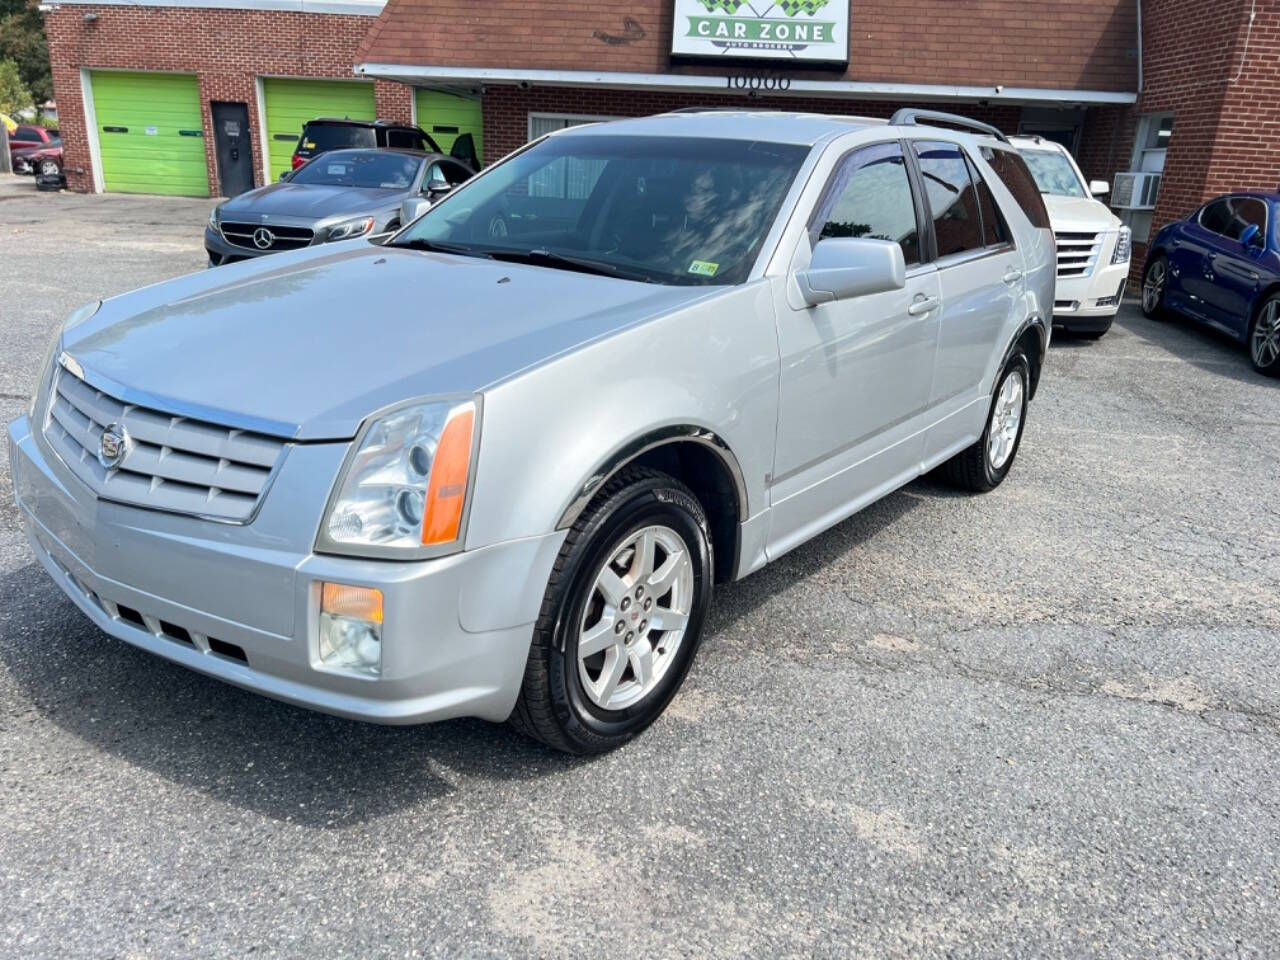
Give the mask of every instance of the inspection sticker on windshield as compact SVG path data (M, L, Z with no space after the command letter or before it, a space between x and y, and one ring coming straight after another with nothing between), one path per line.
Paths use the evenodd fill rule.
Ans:
M688 269L688 273L709 277L713 277L717 273L719 265L717 262L713 262L700 260L694 260Z

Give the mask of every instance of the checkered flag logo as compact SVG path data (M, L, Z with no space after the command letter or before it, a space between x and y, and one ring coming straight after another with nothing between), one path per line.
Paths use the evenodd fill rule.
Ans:
M829 0L777 0L776 5L791 18L802 12L812 16L828 4ZM736 15L744 5L748 5L746 0L698 0L711 14L721 10L731 16ZM754 7L748 7L752 13L756 12Z
M820 9L826 6L829 0L780 0L778 5L789 17L793 17L802 12L812 16L816 14Z

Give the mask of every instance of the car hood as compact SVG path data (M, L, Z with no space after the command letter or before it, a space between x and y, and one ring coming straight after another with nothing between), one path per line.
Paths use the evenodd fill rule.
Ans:
M218 209L221 220L247 219L258 222L262 216L308 218L316 220L342 214L356 215L394 205L410 191L406 189L371 189L281 182L255 189L226 202Z
M1114 215L1105 204L1095 199L1080 197L1071 197L1049 194L1041 194L1049 215L1052 229L1056 232L1098 232L1117 229L1120 224L1119 218Z
M63 349L73 370L78 363L86 380L124 400L227 425L301 439L343 439L353 437L363 419L383 407L413 398L470 394L627 325L637 323L729 288L653 285L556 269L384 247L357 240L207 270L105 301L94 317L64 332Z

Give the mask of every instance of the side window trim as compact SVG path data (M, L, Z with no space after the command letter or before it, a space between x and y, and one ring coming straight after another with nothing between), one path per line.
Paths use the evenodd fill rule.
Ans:
M931 205L928 200L927 190L921 189L925 202L925 211L928 221L932 260L940 270L1002 252L1002 248L984 246L944 256L939 256L934 230L935 224ZM968 155L961 144L934 136L918 138L912 141L913 148L909 151L915 164L920 163L914 146L924 143L941 143L956 148L962 158L968 159ZM974 184L974 195L975 203L979 208L979 227L981 231L981 215L976 186ZM916 167L922 189L924 187L923 173Z
M901 150L915 212L920 260L906 265L909 272L932 261L931 248L926 247L924 239L926 235L922 227L922 217L924 210L921 204L920 184L913 172L913 158L906 141L898 138L887 138L859 144L846 150L836 161L805 223L805 233L813 247L813 229L824 209L832 198L837 183L847 163L859 153L874 147L897 144ZM931 221L925 220L929 227L931 236Z

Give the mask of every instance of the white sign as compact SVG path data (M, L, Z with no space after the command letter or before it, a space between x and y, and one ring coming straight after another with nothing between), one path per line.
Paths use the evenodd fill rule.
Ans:
M674 0L672 54L676 56L723 57L768 60L847 63L849 39L849 0Z

